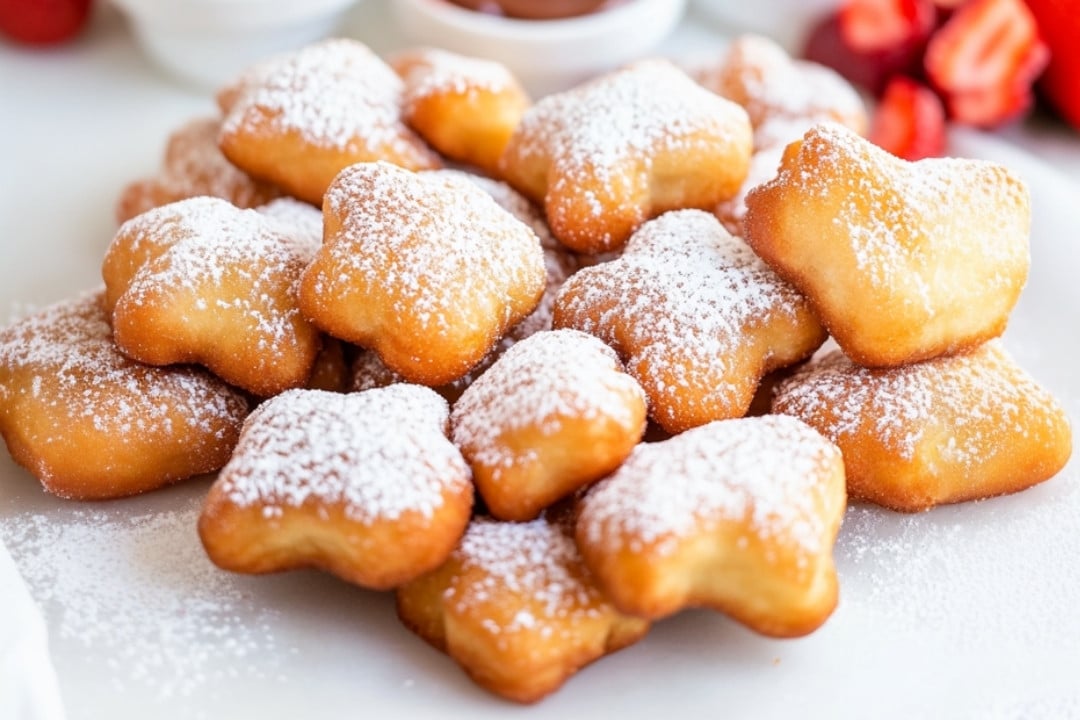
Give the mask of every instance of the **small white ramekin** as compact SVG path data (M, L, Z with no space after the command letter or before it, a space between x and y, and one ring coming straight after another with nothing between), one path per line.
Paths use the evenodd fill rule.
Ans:
M296 49L332 34L357 0L112 0L128 17L137 41L148 56L169 73L201 89L215 89L254 63L280 53Z
M814 23L838 7L841 0L693 0L694 7L711 20L719 24L721 30L731 36L743 33L757 33L767 35L791 53L799 55L808 32Z
M396 17L407 39L417 44L437 46L457 53L499 61L510 69L534 96L563 90L587 78L650 54L674 29L684 15L686 0L629 0L612 8L579 17L555 20L526 20L509 18L468 10L444 0L393 0Z

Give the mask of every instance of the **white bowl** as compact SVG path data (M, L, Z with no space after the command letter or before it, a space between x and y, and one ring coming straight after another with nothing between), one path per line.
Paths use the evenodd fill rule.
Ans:
M171 74L201 89L215 89L254 63L280 53L296 49L332 34L356 0L113 0L129 17L136 39L149 57Z
M507 66L534 96L567 89L587 78L650 54L672 31L684 15L686 0L632 0L610 9L579 17L555 20L522 20L487 14L466 9L444 0L394 0L395 13L405 35L414 43L439 47L462 54L496 60Z

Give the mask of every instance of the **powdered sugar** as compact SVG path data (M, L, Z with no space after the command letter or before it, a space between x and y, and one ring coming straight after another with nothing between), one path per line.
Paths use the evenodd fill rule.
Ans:
M832 505L834 473L841 462L839 450L802 422L782 415L712 422L660 442L639 445L619 470L593 487L583 500L577 529L588 542L613 551L628 548L631 552L655 544L654 552L662 554L673 552L681 541L723 523L747 521L749 533L791 544L809 556L825 550L830 521L818 509Z
M528 227L498 206L492 198L470 182L454 176L410 172L385 163L356 164L341 173L326 194L326 210L340 219L340 231L328 241L316 266L316 293L335 298L370 287L371 294L385 294L388 312L415 320L427 337L444 339L452 334L488 333L492 324L503 325L499 335L513 322L511 297L540 295L544 280L543 254L537 239Z
M581 270L568 280L555 304L560 325L574 327L597 336L613 346L625 359L628 371L642 383L652 400L689 411L701 398L733 405L749 379L737 371L736 358L748 351L751 335L780 317L794 318L806 301L767 267L743 241L728 234L715 217L702 211L686 210L666 214L646 224L633 236L620 259Z
M366 524L398 518L405 513L417 513L429 518L443 505L445 493L466 492L471 470L447 438L449 410L446 401L429 389L413 385L399 384L349 395L311 390L290 390L267 401L248 418L233 458L220 473L223 494L239 507L259 506L271 517L286 507L297 508L312 501L323 506L340 505L348 518Z
M64 443L73 422L89 421L102 438L117 444L145 443L148 434L161 438L163 433L189 437L189 444L221 442L225 428L234 427L247 412L247 403L241 395L205 371L187 367L154 368L142 365L123 356L112 342L112 334L99 291L47 307L0 332L0 416L11 412L23 414L9 417L12 422L32 416L37 420L31 439L45 444Z
M492 480L499 483L504 468L511 468L533 449L501 441L502 434L524 428L534 429L547 437L564 431L567 420L592 419L621 426L627 434L640 433L633 401L636 397L642 406L646 400L636 381L624 372L614 351L592 336L573 330L559 330L538 333L516 344L464 392L454 407L452 419L454 441L461 447L467 447L472 461L492 468Z
M276 676L280 655L270 628L276 614L256 607L239 581L213 568L199 544L195 530L200 497L195 496L161 512L134 512L128 507L58 507L43 514L27 511L7 516L0 525L0 538L9 546L27 585L49 620L54 648L64 648L58 670L61 679L96 668L103 670L98 693L131 693L136 697L175 702L240 677L269 678Z
M866 431L903 461L909 461L930 441L944 444L936 449L944 461L970 467L986 460L987 448L993 446L1002 433L1020 431L1037 417L1029 411L1033 403L1046 410L1044 421L1049 424L1059 411L1055 400L1012 362L999 341L991 341L970 354L936 359L898 368L874 370L857 366L839 351L833 351L800 369L777 387L773 410L805 419L827 436L841 444ZM941 438L942 422L948 422L947 436Z
M500 63L479 58L468 57L435 48L425 48L407 54L394 63L401 74L405 84L406 112L410 112L408 105L431 97L451 94L468 96L479 92L498 93L517 88L518 84L507 68Z
M552 635L574 637L574 618L598 614L597 606L606 604L600 592L589 582L574 541L562 526L545 518L523 523L512 523L480 518L471 523L453 557L461 564L463 574L455 578L445 592L444 601L460 613L481 612L495 604L508 602L522 606L504 621L487 623L483 626L494 635L534 632L546 637ZM458 577L476 578L473 568L483 573L478 582L463 582Z
M423 145L400 121L403 83L391 68L361 43L345 39L333 39L305 47L295 53L264 64L241 84L225 119L222 130L224 134L265 132L268 126L276 135L296 134L313 146L325 149L356 152L359 147L386 149L399 157L414 157Z

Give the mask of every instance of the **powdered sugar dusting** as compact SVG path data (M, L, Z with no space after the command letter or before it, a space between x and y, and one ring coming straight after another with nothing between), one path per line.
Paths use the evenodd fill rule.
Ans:
M53 643L76 648L60 655L66 664L76 658L84 667L107 666L102 692L128 692L170 703L205 692L208 687L223 687L238 677L272 680L279 672L281 657L271 630L276 614L256 606L238 580L215 569L200 546L195 530L201 497L196 496L160 513L131 512L130 508L96 506L86 509L70 506L43 514L28 512L11 515L0 524L0 539L8 546L32 594L49 619Z
M46 443L64 443L69 421L90 420L96 430L115 444L146 443L146 434L166 432L191 433L191 442L220 443L227 428L235 427L247 412L247 402L241 395L204 370L188 367L159 368L146 366L124 357L112 342L112 332L104 310L101 290L47 307L0 331L0 414L43 404L50 412L35 414L39 422L48 419L51 424L39 426L36 440ZM186 427L175 426L180 418Z
M242 83L224 121L222 133L263 133L268 126L275 134L297 134L314 147L353 153L363 148L386 150L399 157L416 157L424 145L400 122L403 83L391 68L361 43L346 39L332 39L308 46L297 52L262 65L250 78Z
M511 446L499 439L506 432L530 427L548 436L562 432L567 419L583 419L610 422L623 427L628 434L639 432L633 398L644 404L644 394L634 379L624 372L614 351L594 337L574 330L558 330L538 333L516 344L464 392L454 407L452 415L453 439L461 447L469 448L470 459L492 469L492 480L499 483L505 469L513 468L530 449Z
M749 530L761 537L785 540L810 556L824 549L829 522L816 508L830 506L830 483L841 460L839 450L803 422L784 416L765 416L713 422L684 432L665 441L639 445L621 468L591 489L582 502L577 531L590 543L616 551L626 547L633 551L646 544L656 544L655 553L674 552L678 542L721 523L747 521Z
M780 316L795 317L806 300L768 268L742 240L729 235L714 216L696 209L668 213L648 223L633 236L620 259L580 270L566 282L556 304L559 322L597 336L620 351L630 372L640 380L655 403L658 397L674 407L691 407L700 396L729 398L732 403L747 379L732 371L732 357L744 350L748 337Z
M325 266L342 270L318 275L315 291L333 298L347 292L351 285L377 288L389 297L390 311L418 320L429 337L444 338L466 326L474 333L487 333L493 318L502 325L501 335L514 319L509 299L519 293L540 292L544 281L543 254L535 234L474 184L455 176L410 172L385 163L356 164L341 173L326 194L326 211L341 219L341 231L324 246Z
M523 632L536 632L543 636L553 635L575 637L574 618L596 615L600 611L598 607L607 605L599 591L589 582L574 541L562 526L545 518L523 523L500 522L479 517L471 523L453 557L460 563L463 573L455 577L445 592L444 601L461 613L476 611L509 596L529 607L513 614L507 622L488 621L483 627L495 636ZM484 573L478 582L466 583L458 578L474 567ZM474 572L466 576L475 579Z
M347 395L313 390L290 390L265 402L248 418L233 458L218 476L225 496L241 508L257 505L272 517L286 507L299 507L310 501L324 506L341 505L347 517L363 524L395 519L410 511L429 518L442 506L444 494L466 491L471 475L468 465L447 438L449 409L445 401L429 389L413 385L401 384Z
M551 162L549 193L583 194L598 216L605 212L605 204L589 187L607 188L615 184L627 163L647 174L655 156L678 151L693 157L696 151L707 153L719 137L724 143L738 141L737 129L748 127L743 109L703 89L667 60L642 60L624 69L596 79L570 91L543 98L524 115L516 135L523 140L520 157L523 163ZM548 212L559 212L558 208L549 207Z
M479 58L468 57L435 48L425 48L408 53L395 64L405 83L406 113L411 113L410 104L417 103L430 97L450 94L468 96L481 92L496 94L519 87L518 83L506 67L500 63Z
M310 259L321 245L323 237L323 216L321 210L307 203L291 198L280 198L256 208L257 211L282 223L282 234L295 240L305 251L305 257Z
M941 449L943 459L962 465L978 464L1000 432L1021 429L1036 416L1028 411L1034 403L1046 409L1043 421L1049 424L1058 416L1059 406L1053 398L1011 360L999 341L991 341L970 354L936 359L893 369L868 369L856 365L836 349L800 369L777 387L772 410L800 417L840 444L867 430L902 460L911 460L925 443L925 432L939 428L942 419L947 417L950 427L946 446Z
M135 271L123 293L122 302L138 305L160 303L162 295L184 290L195 299L186 310L209 321L224 311L239 314L253 323L252 345L267 353L295 335L295 326L302 322L296 300L298 278L317 250L309 220L298 225L254 210L241 210L218 198L198 197L167 205L130 220L121 227L111 252L123 252L132 257L151 259Z

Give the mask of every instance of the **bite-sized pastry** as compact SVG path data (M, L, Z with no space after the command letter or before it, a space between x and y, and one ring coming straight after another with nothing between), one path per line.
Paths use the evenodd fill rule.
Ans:
M464 56L433 48L419 48L397 54L390 63L405 82L403 116L405 122L441 154L453 160L475 166L490 174L498 173L498 162L511 136L531 102L520 83L506 67L497 62Z
M566 523L546 516L526 523L501 522L486 517L474 520L445 565L397 590L397 612L404 625L459 664L474 682L493 693L520 703L533 703L558 689L577 671L600 658L635 643L648 632L650 621L621 614L605 599L586 570Z
M289 390L264 402L247 419L232 459L224 467L207 496L197 528L209 558L221 568L240 573L258 574L308 567L321 568L349 582L373 589L391 589L443 564L463 534L471 514L473 494L468 465L447 437L449 409L444 399L425 387L402 384L360 393L341 394L314 390Z
M640 382L649 399L650 416L669 432L676 433L718 419L744 416L764 374L808 357L824 342L826 336L804 297L770 270L740 239L730 235L713 215L695 209L666 213L637 230L619 259L580 270L564 284L555 304L554 327L570 327L595 335L618 351L629 372Z
M513 346L466 389L454 406L451 418L453 440L473 469L474 482L490 513L498 519L523 521L537 517L542 510L614 470L626 458L645 432L646 400L640 385L624 370L615 352L595 337L571 329L539 332Z
M504 179L535 202L543 205L552 232L563 244L578 252L597 253L620 249L636 228L648 219L669 210L687 208L709 209L737 192L747 173L751 151L751 127L743 109L701 87L667 60L655 59L636 63L565 92L543 98L526 112L500 162Z
M860 365L895 366L970 349L1001 333L1025 283L1030 261L1028 244L1030 208L1028 189L1014 173L989 161L933 158L912 163L894 156L838 124L817 126L785 151L777 177L746 195L745 238L761 258L807 296L818 316L845 353Z
M278 185L292 195L315 205L321 205L324 192L338 172L354 163L381 160L414 170L439 167L438 157L402 122L403 83L391 68L362 43L346 39L330 39L262 64L240 77L234 89L219 94L219 98L228 108L219 137L220 149L231 162L253 176Z
M325 241L300 282L300 302L305 315L332 336L376 351L388 368L410 381L437 387L461 377L481 361L507 331L535 309L545 288L544 256L535 234L473 183L453 176L411 172L386 163L361 163L342 171L327 192L325 207Z
M706 88L738 104L746 109L755 132L755 151L799 139L811 125L829 121L841 124L860 134L866 134L868 127L867 111L859 94L849 82L832 69L811 61L792 59L778 43L760 35L748 34L735 38L725 53L714 62L700 64L690 70L692 76Z
M124 356L114 345L101 291L50 306L0 331L0 432L14 460L35 475L48 492L67 499L92 500L130 496L220 468L229 458L249 407L245 397L205 370L189 366L160 368L143 365Z
M110 311L117 345L130 357L152 365L200 363L227 381L254 394L266 396L306 384L321 346L321 333L298 312L297 281L316 250L309 238L292 224L254 210L241 210L219 198L200 197L174 203L143 214L122 225L107 252L101 269L106 285L106 308Z
M284 232L295 239L306 248L316 249L322 244L323 232L323 215L320 209L314 206L295 199L286 197L277 199L255 208L259 212L282 223Z
M968 353L895 368L875 369L859 367L837 350L814 360L777 386L772 411L797 416L834 441L845 453L848 495L901 511L920 511L941 504L973 500L1022 490L1054 476L1067 462L1071 453L1071 427L1062 405L1016 364L996 339Z
M272 185L254 179L233 165L221 152L218 146L218 136L221 125L221 118L208 117L191 120L169 136L163 162L157 177L138 180L125 187L117 203L116 216L120 224L148 210L176 201L204 195L222 198L240 208L250 208L265 204L282 195L281 191Z
M575 539L599 586L621 612L657 620L687 607L707 607L723 612L761 634L780 637L802 636L822 625L836 607L838 591L832 551L845 509L844 465L840 450L810 427L790 416L773 415L712 422L661 442L641 444L618 470L592 487L580 501Z

